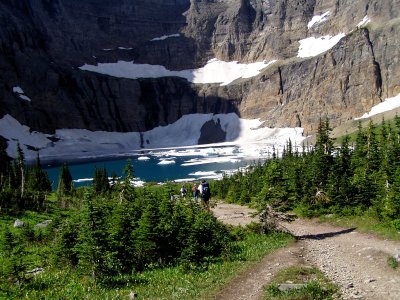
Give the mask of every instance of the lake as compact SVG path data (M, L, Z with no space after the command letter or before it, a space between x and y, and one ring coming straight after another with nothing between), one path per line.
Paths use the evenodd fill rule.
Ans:
M163 182L169 180L178 182L185 181L191 181L205 179L216 179L221 178L224 173L230 173L236 171L240 168L255 163L264 158L266 154L270 155L270 150L259 152L255 155L251 155L242 148L238 146L229 146L200 147L165 149L132 153L129 157L124 157L109 158L100 160L93 160L85 162L71 162L67 163L74 181L74 187L89 185L92 183L92 179L95 168L106 168L110 177L113 171L119 176L121 176L128 158L132 160L135 176L138 180L138 185L144 182ZM53 166L49 165L45 167L50 179L53 184L53 188L56 189L58 184L58 178L61 166L60 164Z

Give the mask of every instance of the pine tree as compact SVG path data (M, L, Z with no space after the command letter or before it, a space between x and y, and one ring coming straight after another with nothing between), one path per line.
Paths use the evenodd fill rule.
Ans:
M383 217L387 220L395 220L400 218L400 168L398 168L395 173L394 180L390 187L388 195L385 202L384 203L382 210Z
M11 159L8 156L6 152L6 144L0 138L0 191L6 185L7 181L8 174L10 170L10 163Z
M30 208L39 210L44 207L44 203L48 193L52 190L51 184L46 172L42 169L40 161L39 154L37 154L37 158L33 167L27 170L27 188L29 195L29 204Z
M314 185L317 189L317 191L322 191L326 190L328 179L331 174L332 167L333 163L333 140L330 136L331 129L329 124L329 120L327 119L323 122L321 119L320 122L316 139L315 150L313 153L313 171L314 175L313 182Z
M7 259L3 260L3 265L0 271L0 289L3 281L11 284L17 284L19 285L25 282L26 280L25 274L27 270L26 253L27 255L26 248L22 240L10 232L9 228L7 226L3 232L2 241L2 251Z
M61 169L60 171L58 184L57 193L60 196L69 195L72 190L72 176L67 165L65 164L64 164Z
M95 168L93 179L93 186L95 193L100 194L102 194L110 190L110 185L109 183L107 171L104 166L103 168Z
M94 280L101 281L108 276L115 275L121 268L116 257L116 253L112 251L112 248L110 244L110 236L108 231L110 226L111 207L109 202L102 198L97 198L88 192L85 193L84 206L82 214L82 226L79 238L79 244L78 249L79 265L82 271L91 275Z
M343 139L334 163L332 175L330 179L330 186L329 193L334 200L334 205L343 206L347 206L352 204L351 202L353 194L352 193L351 179L353 175L351 168L351 152L349 144L350 140L349 136L345 136Z
M25 161L24 154L20 146L19 141L17 144L17 148L16 165L19 170L19 175L21 176L20 183L20 197L22 198L24 197L25 187Z
M57 192L57 196L58 200L60 203L61 207L65 207L67 203L66 201L67 197L71 195L72 190L73 186L72 176L67 165L65 163L61 168L60 170L58 182Z
M157 236L156 227L159 223L159 219L157 205L154 199L150 199L151 201L147 203L146 207L144 207L141 217L138 222L134 233L135 247L135 251L137 258L137 266L139 270L143 270L147 264L156 261L159 254L157 244Z
M353 196L353 205L355 206L360 205L366 207L370 206L371 200L369 190L367 174L368 164L367 158L368 156L368 140L366 132L362 129L361 122L359 122L358 127L356 138L356 143L355 143L351 158L351 165L353 177L352 176Z

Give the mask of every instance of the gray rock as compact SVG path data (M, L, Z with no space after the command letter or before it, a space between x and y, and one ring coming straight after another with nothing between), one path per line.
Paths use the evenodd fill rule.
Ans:
M18 219L16 220L15 221L13 226L15 227L13 228L20 228L24 226L24 222Z
M278 285L278 289L281 291L283 291L295 289L299 289L305 286L303 285L305 284L299 284L287 283L283 283L285 284L280 284Z
M34 275L44 272L44 268L40 267L36 268L35 268L31 270L26 272L28 274Z
M45 228L49 226L49 224L53 221L51 220L46 220L42 222L35 225L34 227L37 228Z
M400 62L397 57L400 44L400 23L395 21L400 15L400 2L371 0L366 7L364 0L354 0L343 6L332 0L274 1L249 0L221 1L160 0L116 1L59 0L55 1L30 1L26 7L16 1L0 1L0 19L7 20L0 29L0 69L2 76L0 82L1 116L9 114L33 130L50 133L60 128L83 128L92 130L141 132L174 122L184 115L195 113L224 113L235 112L243 118L259 118L266 121L264 125L271 127L292 127L301 125L309 135L317 130L320 117L328 117L333 127L359 116L384 99L399 94ZM162 65L171 70L180 70L200 67L213 57L223 60L238 60L244 62L279 59L279 62L264 70L259 76L248 79L240 79L227 86L191 84L184 79L174 77L150 79L123 79L79 70L78 66L123 60ZM312 36L334 35L340 32L349 33L335 47L318 56L310 58L296 58L300 40ZM306 27L312 17L327 11L332 12L328 20L311 28ZM215 135L201 134L206 140L223 140L226 133L219 127ZM375 25L357 29L357 24L367 13ZM31 102L22 101L12 90L16 86L21 86ZM179 37L156 41L152 38L179 33Z
M347 288L349 289L354 287L354 284L352 283L348 283L346 287Z

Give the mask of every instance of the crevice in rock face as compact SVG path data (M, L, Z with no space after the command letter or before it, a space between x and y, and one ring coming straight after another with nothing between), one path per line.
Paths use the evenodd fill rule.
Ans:
M364 35L370 48L372 56L374 68L375 84L378 94L381 102L382 100L382 75L380 65L377 61L375 55L373 46L372 42L370 38L369 31L367 28L363 28Z
M300 116L297 112L296 114L296 127L303 127L301 125L302 123L300 117Z
M281 69L282 68L278 67L279 79L279 85L280 91L279 89L279 94L282 95L284 94L283 86L283 82L282 77Z

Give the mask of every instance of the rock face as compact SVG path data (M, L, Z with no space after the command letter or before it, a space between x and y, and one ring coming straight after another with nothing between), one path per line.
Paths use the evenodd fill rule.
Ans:
M301 0L297 1L275 0L97 0L28 0L24 1L1 1L0 7L0 118L7 113L34 130L51 133L60 128L83 128L91 130L120 131L146 131L157 126L170 124L186 114L197 113L236 113L243 118L261 118L270 127L304 127L307 134L315 132L320 118L327 116L335 126L359 116L384 99L400 93L400 64L398 54L400 43L400 0ZM200 68L212 57L227 61L236 60L246 62L279 60L259 75L248 79L240 79L226 86L215 84L192 84L178 77L125 79L79 70L80 65L122 61L160 65L172 70ZM333 36L341 32L347 35L330 50L313 57L297 58L300 40L310 37ZM329 16L326 21L308 27L311 18L329 11ZM356 26L366 15L372 21L362 28ZM30 100L24 100L15 90L19 86ZM223 132L218 132L217 141L223 137Z

